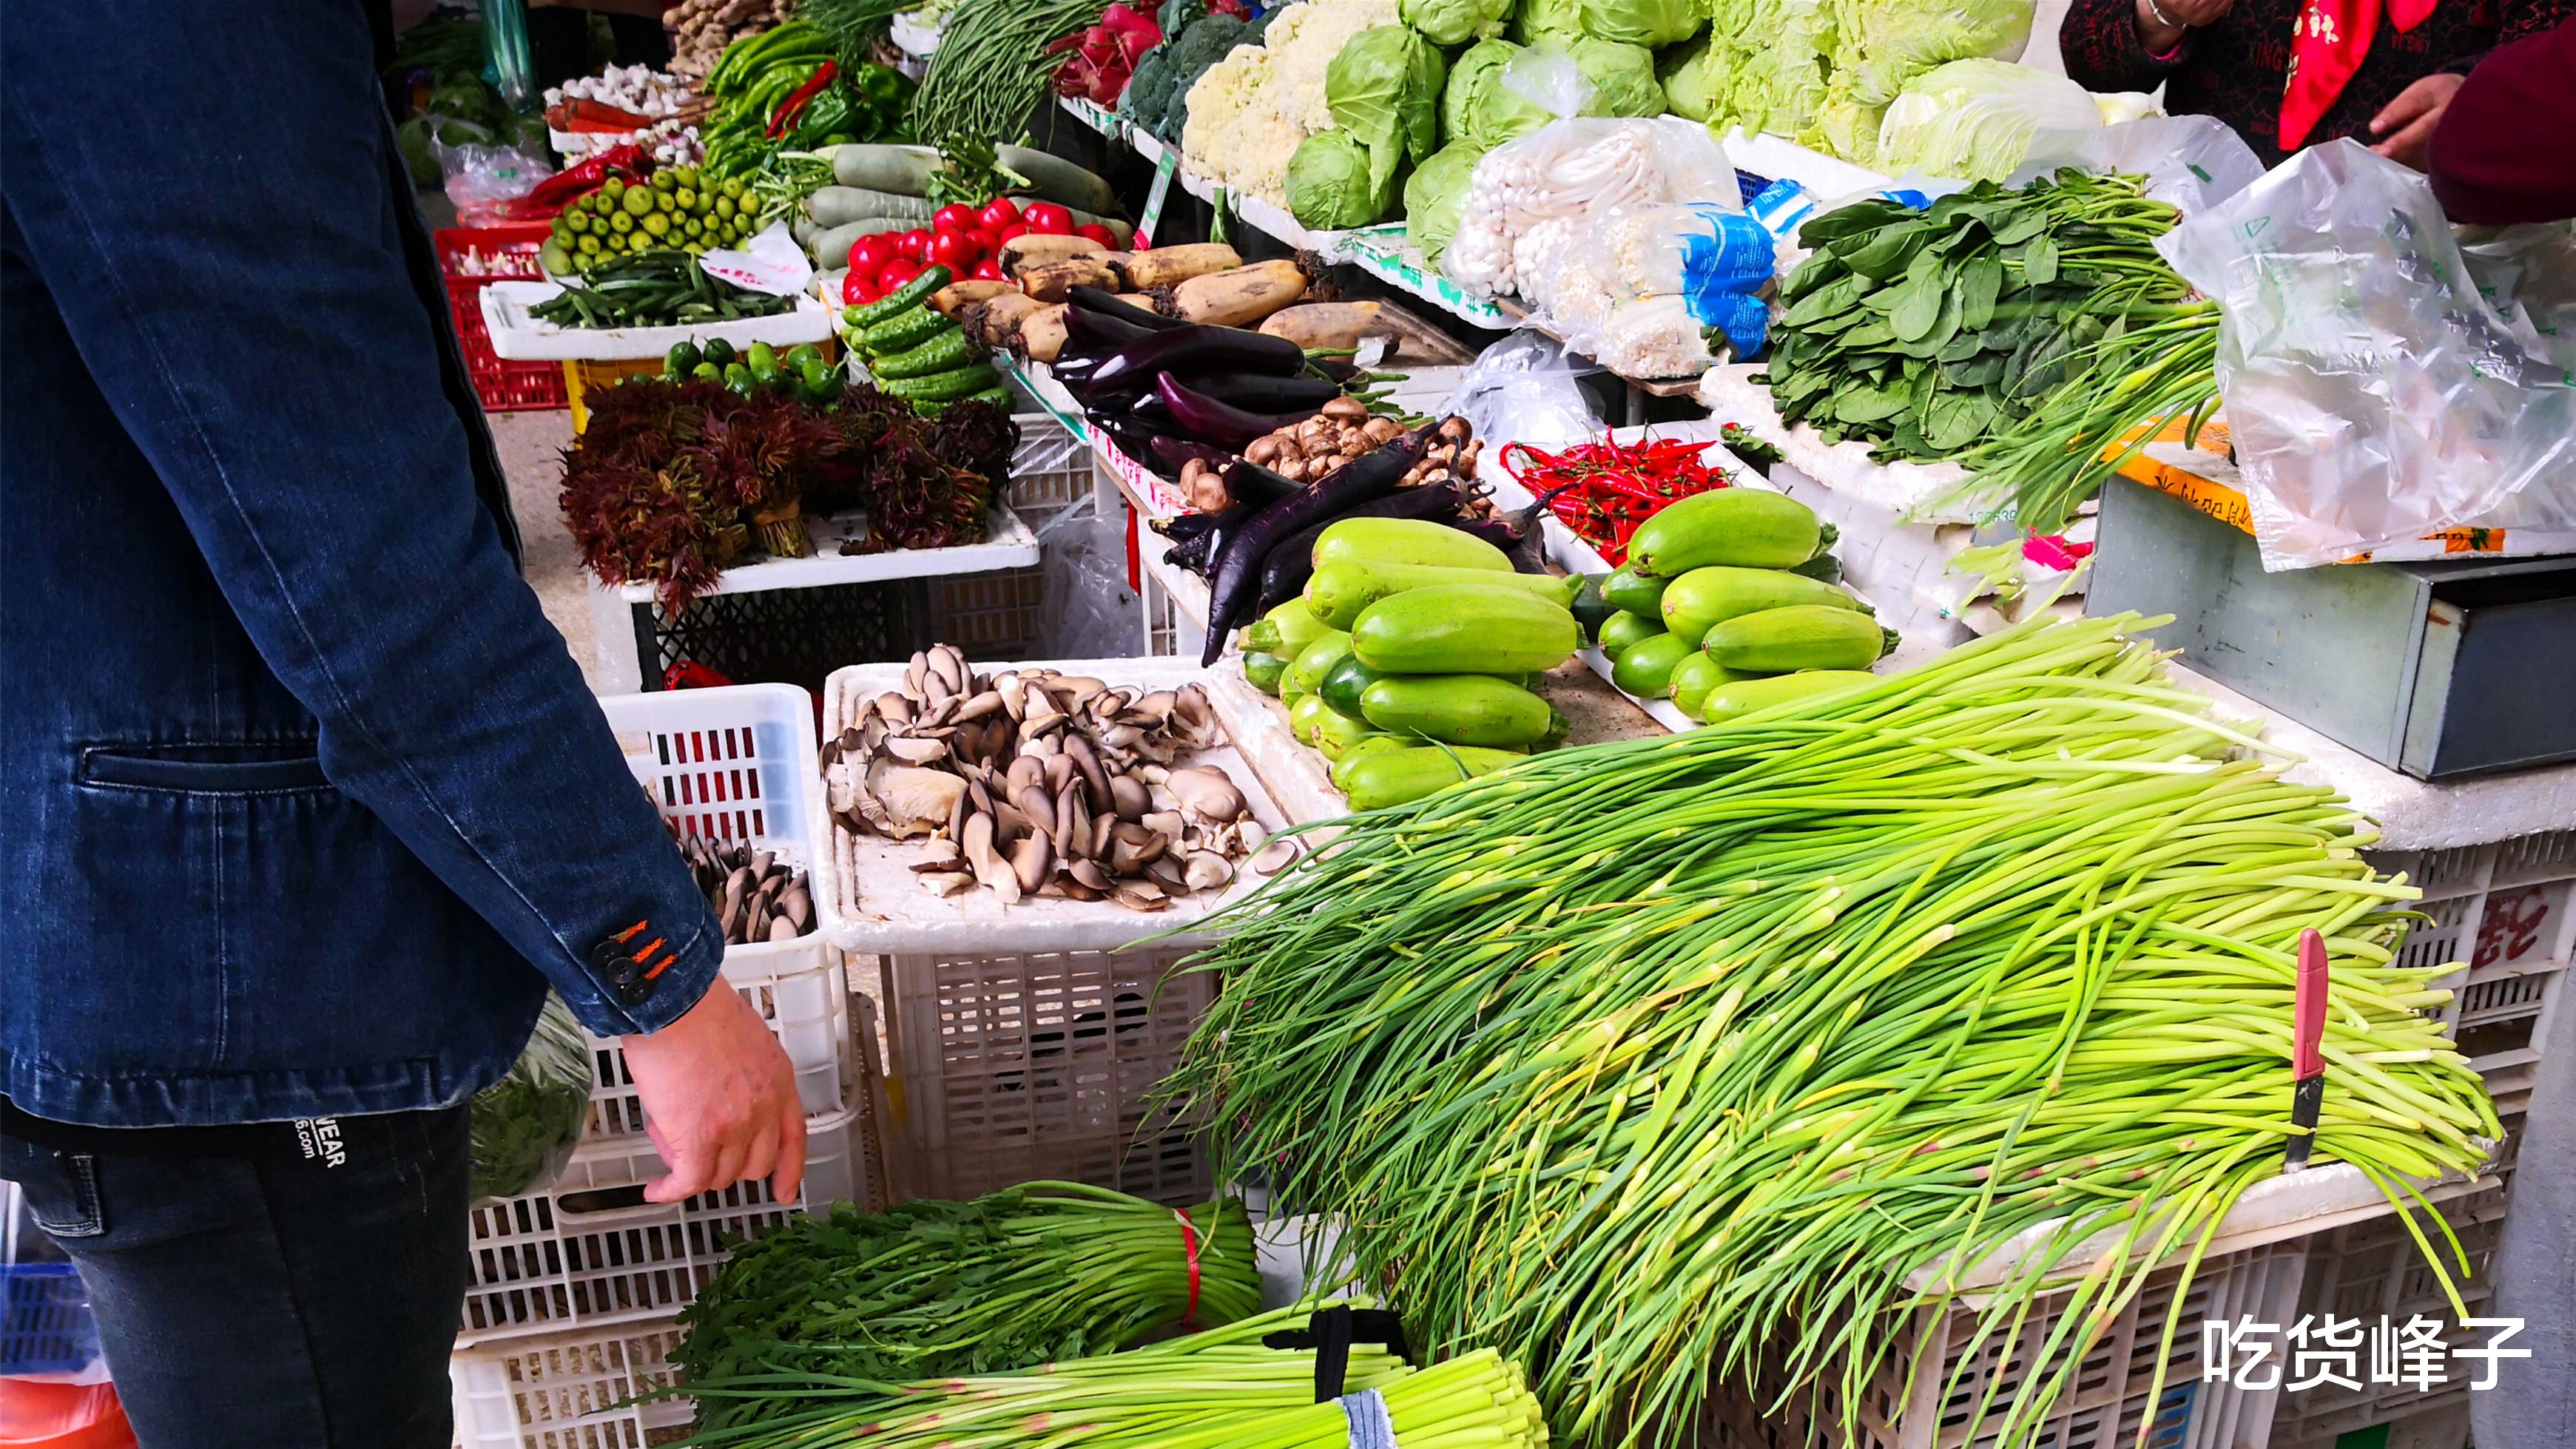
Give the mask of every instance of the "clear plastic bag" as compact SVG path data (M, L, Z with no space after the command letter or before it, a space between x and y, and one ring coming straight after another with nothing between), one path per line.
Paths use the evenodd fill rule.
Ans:
M527 1046L504 1077L474 1095L469 1108L469 1183L475 1201L518 1196L543 1189L560 1175L580 1140L588 1118L592 1073L589 1042L563 1002L549 993Z
M546 157L512 147L474 143L450 144L433 127L428 142L441 170L443 190L455 207L461 225L481 225L500 218L499 207L527 195L555 172Z
M2458 526L2576 532L2576 331L2543 332L2523 296L2502 310L2487 300L2424 177L2345 138L2308 149L2158 243L2177 270L2224 309L2216 370L2266 569L2314 566ZM2481 263L2553 300L2565 285L2520 246L2496 247Z
M1042 597L1049 602L1041 618L1038 657L1052 659L1129 658L1146 653L1139 596L1128 585L1125 521L1104 520L1098 513L1096 492L1087 493L1038 528L1043 574ZM1144 548L1159 550L1165 543L1150 531L1141 536Z
M2024 163L2006 183L2016 186L2069 165L2097 173L2128 173L2147 178L2146 195L2173 204L2187 215L2198 215L2238 194L2266 174L2258 157L2232 128L2208 115L2154 116L2082 131L2042 131L2034 137Z
M1520 268L1516 245L1526 230L1548 220L1581 220L1625 204L1741 199L1734 170L1706 128L1674 116L1647 119L1585 118L1558 121L1488 152L1476 165L1460 225L1441 261L1444 273L1476 296L1519 292L1526 273Z
M1492 343L1463 374L1456 389L1437 411L1466 418L1490 459L1512 442L1522 442L1552 450L1600 436L1604 426L1580 387L1578 377L1598 371L1570 355L1564 346L1544 333L1524 327Z

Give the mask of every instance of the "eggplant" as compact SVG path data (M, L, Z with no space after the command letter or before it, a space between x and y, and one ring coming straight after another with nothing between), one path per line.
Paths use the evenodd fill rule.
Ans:
M1178 543L1204 537L1215 526L1216 514L1191 512L1179 514L1166 518L1152 520L1149 526L1157 533Z
M1066 300L1077 310L1108 320L1125 324L1141 331L1156 332L1173 330L1193 325L1180 319L1167 317L1136 307L1104 289L1084 284L1070 287Z
M1152 440L1153 461L1160 472L1161 465L1167 465L1173 470L1172 477L1192 458L1196 458L1214 468L1223 469L1235 462L1233 456L1225 450L1212 445L1178 437L1159 436ZM1291 489L1298 486L1281 478Z
M1064 317L1067 347L1104 355L1140 337L1154 335L1155 330L1141 326L1115 316L1069 304Z
M1302 491L1305 485L1260 465L1229 460L1226 482L1230 496L1241 498L1248 497L1259 503L1266 504Z
M1347 518L1372 517L1420 519L1454 524L1460 504L1459 490L1450 483L1397 489L1389 495L1311 524L1275 547L1263 564L1259 598L1253 608L1262 614L1302 591L1313 572L1314 542L1326 528Z
M1426 428L1387 444L1347 464L1305 489L1265 506L1217 558L1211 581L1211 606L1202 666L1214 665L1235 626L1252 612L1247 607L1257 594L1261 568L1273 548L1311 524L1334 517L1393 492L1422 453L1432 433ZM1237 488L1237 469L1229 469L1226 480L1230 494Z
M1116 447L1132 461L1153 458L1152 441L1155 437L1166 435L1169 430L1149 421L1125 415L1092 415L1094 425L1108 434Z
M1211 397L1182 384L1168 371L1156 378L1156 390L1177 429L1191 436L1239 451L1258 438L1313 417L1322 404L1278 413L1255 413Z
M1246 530L1264 510L1265 505L1239 500L1214 516L1214 523L1203 538L1204 546L1197 551L1194 561L1182 565L1206 577L1213 578L1225 557L1230 553Z
M1255 413L1287 413L1302 409L1318 409L1341 394L1341 389L1329 381L1309 375L1282 377L1234 372L1219 372L1192 377L1186 385L1192 390L1220 402Z
M1121 385L1150 386L1156 374L1171 370L1189 374L1220 370L1234 370L1290 377L1304 369L1304 351L1287 339L1237 328L1195 325L1142 336L1118 347L1093 370L1090 381L1094 387Z

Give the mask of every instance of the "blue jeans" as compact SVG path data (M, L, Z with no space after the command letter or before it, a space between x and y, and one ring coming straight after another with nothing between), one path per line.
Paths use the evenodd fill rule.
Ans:
M467 1110L461 1107L233 1128L211 1156L192 1145L187 1129L134 1131L132 1148L102 1142L92 1151L60 1149L13 1135L0 1139L0 1175L20 1183L34 1217L78 1265L89 1292L109 1367L143 1449L305 1449L309 1446L445 1449L451 1430L446 1364L463 1300L467 1242Z

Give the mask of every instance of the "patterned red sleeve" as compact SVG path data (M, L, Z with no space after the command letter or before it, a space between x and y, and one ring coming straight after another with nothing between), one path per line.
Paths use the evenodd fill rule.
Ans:
M2134 0L2073 0L2061 22L2060 43L2067 76L2094 92L2153 91L2188 57L2192 44L2188 34L2167 56L2150 55L2138 32Z

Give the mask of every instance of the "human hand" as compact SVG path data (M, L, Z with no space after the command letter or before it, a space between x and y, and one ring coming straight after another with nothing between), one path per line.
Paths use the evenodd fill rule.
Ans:
M2139 34L2149 51L2158 54L2168 52L2183 39L2188 30L2213 24L2230 12L2234 0L2135 0L2134 7Z
M2371 135L2384 137L2371 147L2373 152L2420 171L2426 169L2426 150L2431 135L2448 103L2463 83L2462 75L2440 72L2424 76L2407 87L2376 114L2368 125Z
M771 1030L744 999L719 979L693 1008L658 1032L621 1038L628 1065L647 1117L648 1135L670 1172L645 1187L647 1201L669 1203L746 1179L768 1178L776 1201L793 1202L800 1188L805 1156L805 1128L792 1065Z

